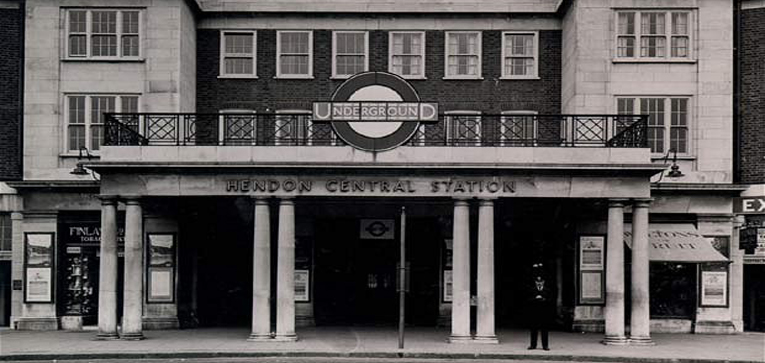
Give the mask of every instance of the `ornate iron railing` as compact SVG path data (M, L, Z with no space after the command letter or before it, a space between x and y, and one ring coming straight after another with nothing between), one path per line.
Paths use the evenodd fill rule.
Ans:
M408 146L492 146L529 147L574 147L583 146L598 147L647 148L647 116L641 115L532 115L528 114L472 115L440 115L438 122L422 124L408 142ZM191 113L108 113L106 117L106 131L105 146L137 145L232 145L261 146L333 146L346 145L335 134L329 123L313 122L310 114L280 114L229 113L213 114Z

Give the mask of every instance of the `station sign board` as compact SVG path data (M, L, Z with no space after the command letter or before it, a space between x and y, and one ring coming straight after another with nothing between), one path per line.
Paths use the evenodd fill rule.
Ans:
M733 198L734 202L733 207L733 212L736 214L761 214L765 215L765 196L754 196L750 197L741 197Z

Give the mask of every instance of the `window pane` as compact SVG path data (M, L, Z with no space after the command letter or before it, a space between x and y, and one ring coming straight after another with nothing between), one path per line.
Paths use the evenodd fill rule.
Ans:
M449 54L454 55L463 55L478 54L477 49L477 43L478 35L475 33L449 33Z
M253 34L229 34L224 34L225 40L225 52L228 54L248 54L248 55L253 53Z
M674 12L676 13L672 13L672 35L688 35L688 13L680 13Z
M682 36L673 36L671 40L672 42L671 57L689 57L688 50L688 45L689 41L688 37Z
M630 12L622 12L624 13L619 13L618 18L618 33L624 35L631 34L635 34L634 27L634 14L636 13Z
M91 126L91 150L99 150L103 142L103 127L99 125L94 125L96 126Z
M138 97L136 96L122 96L121 99L121 112L126 113L137 113L138 111Z
M280 50L282 54L308 54L309 46L309 33L305 32L284 32L280 34Z
M620 36L618 39L618 48L617 57L634 57L635 37L630 37Z
M117 37L115 36L94 35L92 38L92 52L91 52L93 56L117 56Z
M398 74L403 75L421 75L421 56L394 56L392 60L393 60L393 71Z
M364 71L364 56L337 56L336 65L336 73L340 75L350 75L358 73Z
M77 151L86 146L85 143L85 125L70 125L68 128L68 142L70 151Z
M139 11L123 11L122 14L122 25L123 23L122 32L124 34L139 34L139 21L138 23Z
M617 101L617 113L620 114L625 114L629 115L634 114L634 99L628 98L619 98Z
M533 46L533 35L526 35L510 34L506 36L506 54L514 56L516 55L521 56L532 56L534 51Z
M641 38L641 57L665 57L665 46L666 38L664 37L646 36Z
M280 66L280 70L282 74L308 74L308 56L294 55L282 55L280 59L281 64Z
M506 60L506 64L505 73L512 75L533 75L533 67L534 63L533 58L510 58Z
M687 153L687 131L688 131L686 127L672 127L671 130L670 148L674 150L679 153Z
M364 41L365 35L362 33L336 33L336 54L365 54L365 46Z
M69 33L85 33L87 30L87 11L69 11Z
M102 34L116 34L116 19L117 11L93 11L91 17L92 15L92 32Z
M69 38L69 56L87 56L87 44L86 35L71 35Z
M674 126L683 126L687 125L687 99L672 98L671 101L671 114L672 112L671 125Z
M648 127L648 143L652 153L664 153L664 127Z
M139 56L139 36L122 36L122 56Z
M225 58L225 74L253 74L253 58Z
M69 116L68 123L73 124L85 124L85 96L69 96Z
M642 34L649 35L665 35L665 17L664 13L641 13L641 30Z
M92 96L91 99L91 124L99 124L103 123L103 114L115 111L115 96Z

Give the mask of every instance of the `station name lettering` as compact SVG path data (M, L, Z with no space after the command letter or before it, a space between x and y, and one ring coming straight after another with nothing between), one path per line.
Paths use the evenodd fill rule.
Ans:
M444 193L515 193L516 186L514 181L454 180L435 180L425 183L417 183L411 180L370 180L348 179L329 179L325 181L317 182L310 180L298 180L289 179L230 179L226 181L226 192L253 192L267 193L286 192L309 193L317 186L327 193L377 193L404 194L421 192L437 194ZM419 190L426 184L425 190Z

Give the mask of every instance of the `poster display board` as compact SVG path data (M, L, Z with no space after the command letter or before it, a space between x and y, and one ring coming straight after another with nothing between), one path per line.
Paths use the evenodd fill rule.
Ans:
M151 303L166 302L174 302L175 296L175 234L169 233L159 233L155 234L148 234L147 279L147 302Z
M452 270L444 270L443 273L443 302L452 302L453 296L453 277Z
M728 302L728 271L701 271L700 286L701 307L722 307L727 306Z
M605 277L604 273L605 263L605 236L580 236L578 243L578 270L579 274L578 283L578 296L580 304L588 304L599 305L605 303Z
M453 239L445 239L442 248L441 262L442 270L442 279L441 283L442 289L441 296L442 294L442 302L447 303L452 302L452 288L453 244Z
M39 233L30 232L25 233L24 256L24 266L25 290L24 299L25 303L53 303L53 284L54 278L53 274L54 262L54 233Z
M309 270L294 270L294 300L297 302L310 302L310 274Z

